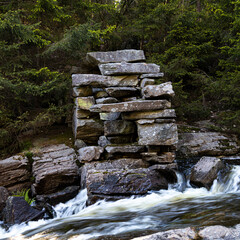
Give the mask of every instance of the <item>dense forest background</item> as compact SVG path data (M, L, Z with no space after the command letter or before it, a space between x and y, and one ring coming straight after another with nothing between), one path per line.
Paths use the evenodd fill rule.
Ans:
M240 134L240 0L123 0L119 1L105 0L0 0L0 150L16 151L24 148L24 144L21 140L21 136L27 133L37 133L41 128L50 126L57 123L68 124L71 120L72 102L70 93L71 83L71 72L84 72L84 57L87 51L105 51L123 49L143 49L148 60L160 65L165 75L160 81L173 81L176 96L173 102L177 112L178 120L190 122L209 119L213 122L212 128Z

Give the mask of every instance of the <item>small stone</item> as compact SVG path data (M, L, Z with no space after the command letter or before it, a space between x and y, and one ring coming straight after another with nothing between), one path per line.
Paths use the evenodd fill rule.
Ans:
M153 79L145 78L141 80L141 82L140 87L143 88L148 85L154 85L155 84L155 80Z
M102 147L104 147L112 143L106 138L108 137L104 136L100 136L98 141L98 145Z
M105 91L100 91L94 94L95 99L96 98L107 98L109 96L107 92Z
M164 73L160 72L159 73L155 73L143 74L140 76L140 79L149 78L160 78L164 76Z
M84 87L74 87L73 90L73 97L84 97L91 96L93 94L92 89L90 86L86 86Z
M102 147L92 146L88 146L90 147L85 147L78 150L78 154L79 154L78 158L80 162L85 162L85 161L89 162L94 160L98 160L103 152L103 148Z
M155 120L153 119L139 119L141 120L137 120L136 122L141 125L146 124L151 124L155 122Z
M85 142L84 141L80 139L76 139L74 145L76 148L77 149L79 149L87 146Z
M160 67L159 66L155 64L139 63L130 63L123 62L119 63L115 63L99 64L99 68L102 75L106 76L115 75L134 74L153 73L159 73L160 69Z
M109 87L111 88L106 88L106 92L110 95L108 96L119 98L131 96L133 96L137 95L138 92L136 88L130 87Z
M107 136L124 135L126 135L131 134L135 132L135 127L134 123L133 123L129 121L120 120L117 120L113 121L105 121L104 124L104 135Z
M107 121L111 121L116 120L120 117L121 113L119 112L112 112L108 113L99 113L101 121L102 120Z
M144 146L134 145L119 145L117 146L108 146L104 149L109 153L136 153L143 152L145 148Z
M76 104L77 108L85 110L89 110L91 106L93 106L95 104L95 100L94 97L90 96L91 97L77 97L75 101L75 106Z
M171 82L167 82L159 85L148 85L143 88L142 91L143 96L147 99L149 98L164 97L162 96L169 97L173 97L175 94L172 87L172 83Z
M112 97L108 97L106 98L102 98L96 99L96 103L99 104L115 103L119 102L118 101L116 98Z

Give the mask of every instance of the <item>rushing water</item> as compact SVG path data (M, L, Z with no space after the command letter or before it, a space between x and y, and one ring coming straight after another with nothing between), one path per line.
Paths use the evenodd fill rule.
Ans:
M64 204L60 204L55 207L57 214L57 218L50 220L42 220L35 222L29 222L28 224L14 225L7 231L0 227L0 239L12 239L16 240L27 239L35 240L50 239L69 239L73 240L94 239L129 239L133 237L150 234L159 231L190 226L222 225L231 226L240 223L240 166L233 166L229 171L228 175L222 177L215 181L211 189L199 188L195 189L191 187L182 174L177 173L178 179L178 184L170 185L168 190L162 190L155 192L150 192L146 196L124 199L113 202L100 201L93 205L86 207L87 194L86 190L82 190L77 197Z

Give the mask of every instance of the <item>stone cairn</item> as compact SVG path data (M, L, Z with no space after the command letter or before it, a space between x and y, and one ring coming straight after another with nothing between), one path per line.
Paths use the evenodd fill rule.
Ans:
M81 164L81 188L87 187L88 193L92 197L92 201L102 198L120 198L127 195L144 194L151 190L158 190L162 188L167 188L168 183L176 181L176 176L174 170L176 166L174 162L176 145L178 140L177 127L175 123L175 111L171 107L171 99L174 95L171 82L166 82L156 85L155 81L163 76L158 65L146 63L143 50L123 50L108 52L89 52L86 58L88 63L99 67L101 74L72 74L73 95L75 103L73 119L73 129L75 140L75 145L78 150L78 159Z

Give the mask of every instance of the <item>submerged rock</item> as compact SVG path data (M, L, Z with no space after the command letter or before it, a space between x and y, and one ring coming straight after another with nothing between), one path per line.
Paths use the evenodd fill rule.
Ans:
M199 187L205 187L209 190L213 182L217 177L219 171L225 168L225 166L223 162L219 159L214 157L202 157L192 169L191 171L190 182L191 183Z

